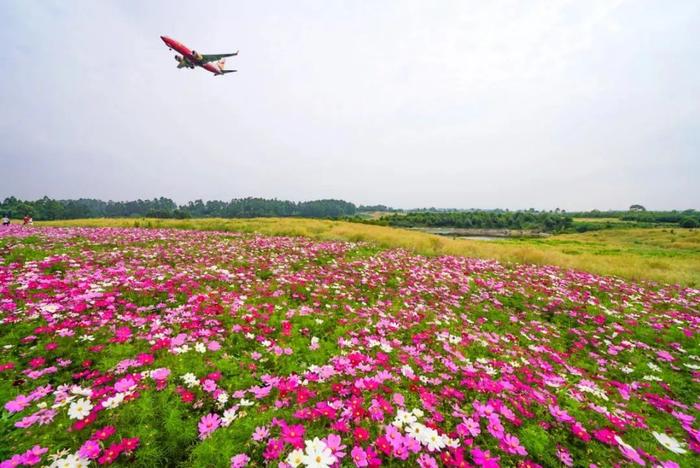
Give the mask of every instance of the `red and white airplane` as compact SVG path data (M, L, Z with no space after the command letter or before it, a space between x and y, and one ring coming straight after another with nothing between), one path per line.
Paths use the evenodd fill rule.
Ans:
M228 70L224 69L225 61L226 57L236 56L239 52L224 54L212 54L206 55L197 53L195 50L191 50L183 44L173 39L166 36L160 36L163 41L171 51L173 49L182 55L175 55L175 59L178 63L177 68L188 68L193 69L197 66L201 67L211 72L215 75L222 75L228 73L235 72L238 70Z

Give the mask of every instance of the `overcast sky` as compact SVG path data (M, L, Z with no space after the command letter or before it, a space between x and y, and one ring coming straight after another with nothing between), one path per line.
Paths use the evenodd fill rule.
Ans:
M242 2L1 0L0 11L0 196L72 198L85 197L120 200L166 196L180 202L195 199L225 199L252 196L297 200L340 198L360 204L381 203L397 207L621 209L638 202L651 209L700 208L700 4L697 0L621 1L316 1ZM226 63L240 72L216 77L203 70L181 70L158 36L168 35L203 53L241 52Z

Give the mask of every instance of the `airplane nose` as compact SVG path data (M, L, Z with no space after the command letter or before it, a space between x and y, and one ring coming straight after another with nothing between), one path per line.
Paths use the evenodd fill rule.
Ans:
M169 39L165 36L160 36L161 40L167 44L167 39Z

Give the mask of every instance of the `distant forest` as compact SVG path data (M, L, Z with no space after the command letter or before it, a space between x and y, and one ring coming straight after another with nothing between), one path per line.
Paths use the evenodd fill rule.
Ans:
M465 210L428 208L411 210L398 210L382 205L356 205L347 201L331 199L297 202L273 199L253 198L242 198L229 201L209 201L195 200L179 206L171 199L162 197L149 200L119 201L105 201L94 199L57 200L46 197L33 201L23 200L9 196L0 205L0 214L16 218L30 216L36 221L107 217L143 217L184 219L214 217L229 218L276 217L298 217L344 219L350 221L400 227L435 227L489 229L531 230L549 232L576 232L624 227L674 226L692 228L700 226L700 211L693 210L677 211L646 211L642 205L632 205L629 211L610 211L566 212L558 209L553 211L537 211L533 209L517 211L503 210Z
M563 214L551 212L523 211L505 211L495 210L491 211L475 210L473 211L434 212L426 211L414 212L384 216L378 220L379 224L401 227L440 227L486 229L540 230L549 232L556 231L563 231L571 227L573 223L572 217Z
M302 202L284 201L273 199L251 198L234 199L230 201L207 201L195 200L179 206L171 199L162 197L149 200L121 201L105 201L93 199L57 200L45 197L35 201L20 200L14 197L8 197L0 205L0 213L16 218L31 216L35 220L50 220L113 217L143 217L166 218L217 217L230 218L269 217L286 217L335 218L353 216L359 210L354 204L340 200L319 200Z

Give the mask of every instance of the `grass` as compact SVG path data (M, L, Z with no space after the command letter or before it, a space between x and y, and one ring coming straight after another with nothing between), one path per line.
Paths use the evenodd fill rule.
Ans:
M302 236L320 240L366 241L385 248L403 248L423 255L457 255L522 263L549 264L601 274L617 276L632 280L645 280L694 286L700 285L700 230L655 228L643 229L612 229L579 234L558 235L543 239L508 239L493 241L453 239L411 230L338 221L295 218L220 219L216 218L182 220L112 218L56 221L36 223L45 226L132 227L189 229L233 231L271 235Z

